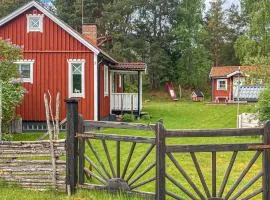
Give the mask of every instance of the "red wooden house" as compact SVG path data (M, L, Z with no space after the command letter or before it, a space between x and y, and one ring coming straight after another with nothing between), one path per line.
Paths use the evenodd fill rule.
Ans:
M11 41L10 43L21 46L23 51L23 59L16 62L21 73L23 84L27 91L22 104L17 108L17 113L22 116L24 121L45 121L45 112L43 98L44 93L49 90L52 96L56 96L57 92L60 92L62 102L66 99L71 98L77 98L79 101L79 112L82 113L86 120L98 120L108 118L111 113L120 109L126 111L131 110L131 98L133 98L133 110L141 111L142 107L142 75L146 68L145 63L119 63L103 51L97 45L97 29L95 25L83 25L82 29L82 33L78 33L65 23L59 19L37 2L32 1L0 20L0 38ZM123 84L121 78L125 74L138 74L138 93L131 94L127 93L123 93ZM61 103L61 119L65 119L65 104ZM52 101L52 105L56 104Z
M226 102L233 101L235 98L238 91L237 92L237 87L243 85L245 81L245 77L249 75L247 74L256 70L256 67L252 66L224 66L220 67L218 66L214 66L216 67L212 67L211 71L209 76L210 76L212 84L212 101L217 102L221 102L219 101Z

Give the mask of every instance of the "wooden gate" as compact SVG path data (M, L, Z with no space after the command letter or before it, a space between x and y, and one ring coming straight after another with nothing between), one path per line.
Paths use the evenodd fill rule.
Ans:
M111 122L105 122L83 121L82 117L78 116L78 102L75 100L67 100L67 187L71 193L75 192L77 186L81 188L99 190L120 191L128 193L134 193L159 200L172 199L177 199L181 200L185 199L220 200L252 199L262 195L259 199L270 200L270 122L267 122L264 128L241 129L200 130L166 130L161 121L153 125L134 124ZM181 144L172 145L168 140L186 138L202 138L206 137L213 138L222 138L247 137L249 136L262 137L262 142L256 143L241 143L229 144L225 142L224 144ZM118 134L102 134L92 130L102 128L109 128L132 129L154 132L154 137L121 136ZM245 156L253 154L247 164L239 168L243 171L238 175L233 174L236 161L243 152ZM185 161L189 158L199 181L195 182L179 160ZM205 172L198 158L200 153L205 153L209 154L210 162L210 170ZM219 175L220 161L223 162L223 158L218 158L229 152L231 155L227 167L223 175ZM262 159L257 175L252 168L256 162L260 162ZM247 181L243 181L247 174L252 178ZM206 174L211 175L211 182L207 181ZM254 186L260 185L255 189L247 190ZM153 192L149 192L149 188L153 188ZM182 177L180 182L177 175ZM184 159L178 159L185 155ZM140 152L136 152L139 148ZM147 187L147 191L143 190Z
M269 200L270 198L269 188L270 186L270 170L270 150L270 122L267 122L264 128L244 129L203 130L165 130L161 123L159 126L157 136L157 164L157 179L159 180L157 183L157 199L162 200L169 198L182 200L187 198L194 199L231 200L241 199L245 200L255 198L262 193L262 197L258 199ZM177 145L166 145L166 139L171 138L186 138L223 137L246 137L248 136L262 136L263 140L262 143L213 144ZM182 165L175 157L179 154L183 154L188 153L192 161L200 181L199 185L194 182L194 178L190 177ZM243 166L243 169L239 176L235 177L230 176L232 172L235 161L237 159L239 152L251 152L253 153L252 157L246 166ZM211 160L211 187L206 183L205 176L196 155L203 152L210 154ZM217 165L217 153L224 154L227 152L231 152L232 154L228 165L220 185L217 185L217 172L220 166ZM171 176L166 168L171 162L176 171L177 170L182 177L182 182L178 182L175 177ZM262 157L262 167L257 174L253 175L253 171L251 169L260 156ZM180 191L181 196L170 191L167 187L169 182ZM261 186L247 193L248 189L260 180L262 178ZM248 173L251 173L253 177L248 181L240 186L240 184ZM187 182L190 187L187 189L183 184L183 182ZM228 185L228 183L230 179L231 185Z

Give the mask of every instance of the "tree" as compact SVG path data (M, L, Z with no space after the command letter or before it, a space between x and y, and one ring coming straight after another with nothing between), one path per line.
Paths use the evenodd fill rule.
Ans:
M207 86L208 75L212 64L211 59L210 52L206 48L204 42L204 38L208 35L203 25L202 12L203 4L203 0L183 0L178 7L176 23L173 32L175 36L177 43L177 47L181 53L180 59L176 60L178 82L182 85L195 88L206 88Z
M211 5L210 10L207 12L206 17L206 29L208 33L208 38L207 42L209 50L210 51L212 55L212 59L215 66L219 66L221 65L222 49L224 45L226 37L227 29L227 27L224 20L224 13L222 9L223 7L223 0L214 0L210 3Z
M242 64L256 64L253 62L260 60L267 60L266 57L269 57L270 53L270 28L269 30L270 24L270 5L268 0L241 0L242 5L243 15L247 16L246 17L247 23L247 32L243 35L237 39L235 46L236 52ZM270 64L269 62L264 64Z
M22 58L21 50L20 48L12 45L6 42L7 41L0 40L0 77L2 88L2 122L3 130L6 131L9 123L15 116L15 110L16 106L20 103L21 99L23 98L24 90L20 84L13 81L14 79L19 77L19 74L17 70L16 64L13 63L18 60Z

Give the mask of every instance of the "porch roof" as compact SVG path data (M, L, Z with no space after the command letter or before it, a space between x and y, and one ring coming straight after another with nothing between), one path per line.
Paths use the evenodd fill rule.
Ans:
M117 70L130 71L145 71L147 67L145 63L141 62L136 62L138 63L119 63L115 65L113 65L112 64L111 69Z

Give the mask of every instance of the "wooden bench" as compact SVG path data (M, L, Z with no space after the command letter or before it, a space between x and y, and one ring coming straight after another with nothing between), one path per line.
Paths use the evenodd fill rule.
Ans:
M215 101L216 103L220 103L220 100L223 99L225 100L225 103L227 103L229 99L228 97L224 96L217 96L216 98L215 96Z

